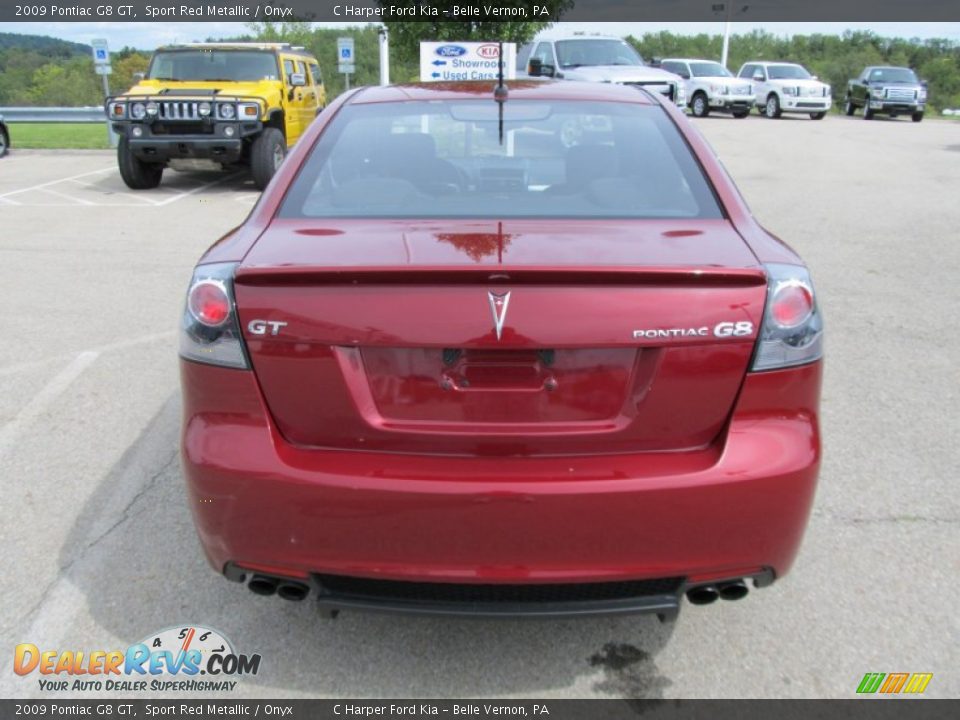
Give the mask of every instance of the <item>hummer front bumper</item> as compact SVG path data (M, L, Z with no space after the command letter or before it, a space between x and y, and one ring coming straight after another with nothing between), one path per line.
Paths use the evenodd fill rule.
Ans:
M114 122L113 127L116 132L127 137L130 149L134 156L145 162L165 162L176 159L207 159L222 163L235 163L242 159L244 151L244 141L260 133L263 125L257 120L240 122L192 123L194 132L183 132L188 128L173 123L145 122Z

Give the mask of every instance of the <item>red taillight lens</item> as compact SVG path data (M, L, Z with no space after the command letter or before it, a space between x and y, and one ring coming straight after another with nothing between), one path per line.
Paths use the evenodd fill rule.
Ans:
M788 283L777 288L772 299L771 314L774 321L779 327L790 328L798 327L809 319L813 311L813 298L811 290L801 283Z
M198 283L191 288L189 295L188 304L191 314L202 324L211 327L216 327L222 325L230 315L230 300L226 290L222 284L214 280L207 280Z

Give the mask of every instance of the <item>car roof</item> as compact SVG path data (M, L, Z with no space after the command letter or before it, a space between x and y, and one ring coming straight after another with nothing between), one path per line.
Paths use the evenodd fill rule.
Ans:
M706 62L711 63L720 64L719 61L702 58L679 58L672 57L668 58L663 58L660 62L685 62L689 63L694 62Z
M508 91L508 100L549 100L626 102L649 105L656 104L656 100L638 88L612 83L524 79L504 81ZM455 82L417 83L367 87L357 92L348 102L352 104L365 104L389 102L470 100L486 97L493 99L494 81L461 81Z

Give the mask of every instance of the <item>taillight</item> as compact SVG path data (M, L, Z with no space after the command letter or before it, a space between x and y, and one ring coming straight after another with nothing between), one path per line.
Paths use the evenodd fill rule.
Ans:
M208 327L217 327L223 324L230 315L231 307L230 297L222 281L216 280L204 280L194 284L190 289L187 304L190 312L196 320Z
M768 278L768 291L763 323L752 367L753 371L768 370L804 364L820 359L823 353L823 326L812 283L806 269L799 266L769 263L766 267Z
M210 364L243 369L249 368L240 333L233 293L233 276L236 265L231 262L197 266L189 287L182 321L180 337L180 355L187 359Z

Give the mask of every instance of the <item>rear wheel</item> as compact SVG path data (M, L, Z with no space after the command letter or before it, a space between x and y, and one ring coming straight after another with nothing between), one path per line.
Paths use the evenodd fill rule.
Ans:
M845 102L844 111L847 116L853 116L857 107L853 103L851 98L848 96Z
M118 165L122 179L129 188L137 190L156 188L161 182L164 166L160 164L143 162L134 156L129 145L129 139L125 136L121 136L118 147Z
M923 120L924 114L923 112L916 112L912 114L911 118L913 122L920 122ZM2 152L0 152L0 155L2 155Z
M779 100L776 94L772 94L767 98L764 113L767 118L774 119L780 118L782 114Z
M817 113L812 113L810 116L812 120L821 120L826 116L826 112L819 112Z
M277 128L267 128L255 139L250 152L250 161L254 184L258 189L263 190L279 168L286 154L286 143L283 135Z
M706 96L703 92L697 92L692 99L692 112L695 117L705 117L709 115L710 109L708 100Z

